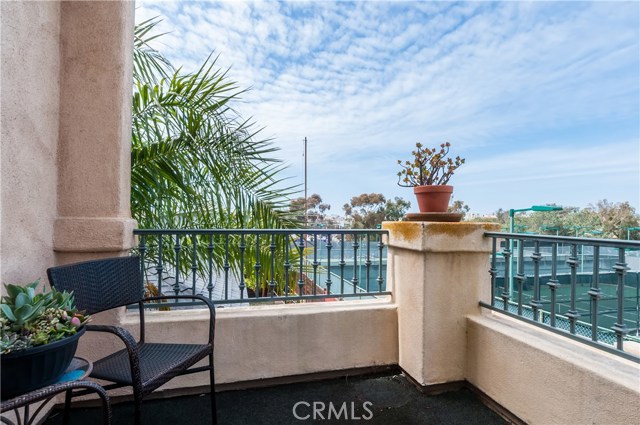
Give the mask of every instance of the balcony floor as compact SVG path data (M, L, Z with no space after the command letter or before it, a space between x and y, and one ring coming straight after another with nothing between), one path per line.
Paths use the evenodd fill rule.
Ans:
M471 423L488 425L509 423L487 407L467 388L434 396L423 395L402 375L385 375L353 377L283 385L265 388L217 393L218 421L221 425L250 424L277 425L313 422L313 402L324 403L324 420L317 418L320 423L344 423L346 415L351 420L365 420L369 424L403 424L466 425ZM150 400L143 403L143 425L168 423L196 425L210 423L209 396L205 395ZM71 424L87 423L100 424L100 408L78 408L72 410ZM133 424L133 406L130 401L113 405L113 423L118 425ZM57 425L62 423L61 411L54 411L44 424ZM326 420L330 402L338 413L345 403L339 419ZM309 403L299 405L296 411L299 417L310 417L306 420L297 420L293 413L293 406L298 402ZM366 405L369 411L362 407L365 402L372 403Z

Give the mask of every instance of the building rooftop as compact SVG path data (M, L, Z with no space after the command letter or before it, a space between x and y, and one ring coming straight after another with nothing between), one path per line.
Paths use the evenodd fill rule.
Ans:
M323 423L343 423L349 420L366 420L366 424L413 424L466 425L471 423L493 425L509 423L482 403L471 390L464 388L436 395L423 395L403 374L390 372L384 374L337 378L311 382L306 382L243 390L224 391L217 394L218 414L218 423L222 425L252 424L275 425L297 424L313 421L314 403L316 408L316 421ZM166 423L210 424L209 395L194 395L165 399L149 400L143 404L143 425ZM100 408L81 407L72 409L71 423L100 423ZM113 424L133 424L133 402L124 402L113 405ZM55 410L44 425L62 425L62 411ZM329 417L331 404L334 409Z

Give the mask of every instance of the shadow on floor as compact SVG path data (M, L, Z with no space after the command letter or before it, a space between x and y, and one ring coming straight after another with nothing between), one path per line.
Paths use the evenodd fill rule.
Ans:
M352 421L376 425L401 424L466 425L471 424L502 425L508 423L487 407L470 391L465 389L433 396L421 394L403 375L386 375L384 376L354 377L284 385L250 390L220 392L217 396L219 425L242 425L246 424L279 425L312 423L346 423ZM150 400L143 403L143 425L174 424L204 425L211 424L209 395L202 395ZM70 424L101 424L100 408L79 408L72 411ZM129 402L113 405L113 425L133 424L133 405ZM56 409L47 420L46 425L62 425L62 413Z

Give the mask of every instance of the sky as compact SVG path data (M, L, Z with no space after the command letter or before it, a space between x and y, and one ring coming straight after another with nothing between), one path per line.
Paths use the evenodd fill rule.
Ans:
M168 32L153 45L184 71L195 71L213 51L218 63L240 87L249 88L235 108L263 129L258 136L272 139L287 167L288 183L304 184L303 138L307 138L308 193L318 193L331 207L330 214L343 215L342 206L357 194L374 192L410 200L417 211L412 189L397 186L398 161L408 159L417 142L433 147L450 141L452 154L467 158L449 182L454 186L454 199L463 201L477 214L541 204L586 207L602 199L617 202L628 201L640 212L640 2L459 2L304 1L290 2L202 1L137 1L136 22L160 16L159 32Z

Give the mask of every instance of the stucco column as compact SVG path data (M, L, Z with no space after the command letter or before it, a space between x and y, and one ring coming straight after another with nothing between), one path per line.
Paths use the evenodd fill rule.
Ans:
M134 16L134 1L64 1L61 6L60 43L60 115L58 161L58 184L57 217L54 227L54 248L57 264L100 256L121 255L133 246L135 222L130 216L130 170L132 63Z
M383 228L389 230L388 278L398 310L399 364L415 381L424 386L463 381L466 347L466 315L480 314L479 300L488 301L490 296L489 274L491 243L490 239L482 237L484 232L498 230L498 225L489 223L384 222Z

